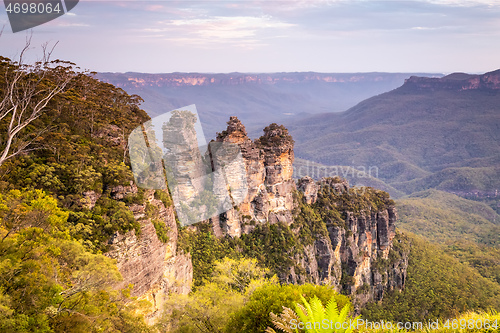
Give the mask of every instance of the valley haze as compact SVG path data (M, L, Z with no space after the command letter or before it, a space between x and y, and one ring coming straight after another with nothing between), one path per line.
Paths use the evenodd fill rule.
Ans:
M228 115L238 116L246 125L252 137L260 136L261 127L273 122L281 123L319 113L344 111L365 99L399 87L411 76L443 77L443 74L429 73L327 73L305 72L277 73L176 73L155 74L129 72L125 73L97 73L95 77L100 80L117 86L132 94L137 94L143 98L144 102L141 106L152 117L186 105L196 104L207 139L210 140L216 133L221 131Z

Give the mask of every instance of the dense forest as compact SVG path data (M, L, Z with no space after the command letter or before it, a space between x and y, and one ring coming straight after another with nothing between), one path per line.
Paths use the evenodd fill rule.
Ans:
M295 253L326 231L325 219L343 225L346 211L355 212L379 208L394 204L386 192L368 189L360 196L354 189L339 195L325 195L314 205L305 204L299 191L296 195L295 220L291 226L282 223L257 225L253 232L238 238L216 237L207 222L179 229L178 249L192 255L194 282L192 291L187 295L172 294L165 305L164 313L156 326L147 325L143 317L149 305L132 296L133 285L118 290L114 287L122 278L114 260L106 256L110 238L117 233L133 232L140 237L141 226L130 210L130 205L144 202L144 190L140 189L132 196L116 197L112 191L118 186L129 186L133 181L127 149L127 138L132 130L150 118L139 106L142 99L93 78L91 74L80 71L71 63L55 61L27 67L5 58L0 58L0 149L5 153L0 163L0 332L267 332L293 332L283 324L295 318L301 320L322 318L338 321L361 318L374 321L409 321L474 317L500 323L500 283L498 269L498 248L484 246L498 243L494 235L471 227L467 215L462 222L470 242L443 246L429 242L428 228L412 229L403 223L394 240L396 250L409 254L408 276L404 290L388 293L382 301L369 304L360 313L355 313L350 296L328 285L286 284L279 279L284 267L292 266ZM424 208L428 195L403 201L404 216L416 215L422 220L453 220L434 208L424 216L408 207L411 200L418 200ZM167 231L161 223L154 221L158 239L168 241ZM173 205L167 192L159 191L154 195L167 206ZM87 192L100 194L93 205L89 205ZM444 238L447 231L436 229L436 234ZM305 328L294 332L324 332ZM480 221L495 231L499 227ZM292 231L298 227L302 231L297 235ZM380 265L391 264L381 260Z

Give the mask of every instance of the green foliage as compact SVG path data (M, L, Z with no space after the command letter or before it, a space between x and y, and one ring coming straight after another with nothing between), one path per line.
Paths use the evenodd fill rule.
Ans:
M104 184L117 186L120 185L130 185L130 181L134 179L131 171L129 167L122 162L114 161L104 167L103 173L104 175L103 180Z
M145 196L144 198L145 190L145 189L139 187L134 195L128 195L124 198L123 199L123 203L124 201L127 205L134 204L143 205L145 201Z
M267 278L268 272L258 266L256 260L247 259L235 260L224 257L224 260L216 262L211 276L205 284L189 295L172 295L166 306L167 314L160 323L159 328L170 327L170 332L204 332L208 333L227 332L226 326L232 314L243 306L245 302L255 289L268 284L273 284L277 282L276 278Z
M170 207L172 204L172 200L167 190L155 190L154 197L156 199L162 201L165 206L166 207Z
M186 252L191 253L194 271L193 274L195 287L202 285L213 273L214 266L216 261L221 260L225 257L230 257L235 259L243 257L252 258L256 259L261 266L269 268L273 274L283 275L288 273L288 269L294 265L293 256L296 252L297 238L290 228L281 222L274 224L258 224L251 233L242 235L240 238L218 238L212 233L211 226L206 223L197 223L195 231L185 227L179 229L178 248Z
M109 237L115 233L134 230L139 236L141 227L126 204L136 203L143 204L143 191L139 190L136 196L125 196L122 201L114 199L112 194L116 185L128 185L133 180L126 151L126 139L130 131L150 118L138 106L140 98L128 95L122 90L83 74L75 74L65 90L54 97L41 115L24 130L25 137L16 142L17 147L33 139L31 147L36 149L8 160L0 166L0 332L150 332L142 319L134 314L136 306L129 294L131 287L121 291L111 290L121 278L114 261L102 255ZM42 89L52 85L57 78L50 71L38 88ZM0 58L0 77L4 77L10 62L7 58ZM4 133L9 117L0 120L0 133ZM4 95L5 83L0 80L0 93ZM99 198L93 208L89 197Z
M445 252L457 258L462 262L467 264L475 269L483 276L499 284L500 286L500 248L483 245L465 241L456 241L445 247Z
M134 229L139 233L139 226L126 206L111 197L112 188L119 185L129 185L133 179L126 152L126 138L133 129L150 118L139 108L140 98L126 94L123 90L101 82L85 74L75 74L65 91L56 95L43 112L26 130L26 136L35 135L37 149L29 153L7 161L0 166L0 179L6 183L8 189L41 189L55 195L60 201L61 206L70 210L71 234L95 250L105 250L104 242L116 231L124 232ZM84 193L93 191L101 199L90 212ZM127 203L142 203L141 191L135 196L127 196L122 200ZM0 71L2 78L7 61L4 57L1 61ZM0 119L0 128L6 126L8 118ZM46 84L55 78L49 75ZM47 129L41 133L38 129ZM0 90L5 88L0 83Z
M424 177L405 182L393 184L407 193L411 193L425 190L431 188L444 191L461 192L465 193L479 191L489 191L493 192L500 187L500 170L497 166L479 167L485 165L489 165L488 161L485 161L477 167L452 167L443 169Z
M163 221L154 219L153 218L152 222L155 228L158 239L163 243L167 243L169 240L168 234L169 230L169 228L165 226L165 224Z
M387 209L390 206L394 206L395 204L393 200L391 200L389 194L386 192L367 187L357 188L340 186L338 187L334 187L327 184L322 186L319 192L317 202L312 206L322 211L323 216L329 223L336 224L339 222L338 215L332 217L330 211L335 210L340 213L351 212L358 214L363 212L365 213L376 212Z
M200 286L211 277L214 271L216 261L221 260L225 257L237 258L241 256L234 251L232 247L228 246L227 240L218 238L212 233L210 225L206 223L198 223L195 230L191 230L186 227L182 227L178 224L179 231L178 240L178 249L191 254L193 266L193 282L194 288Z
M300 229L299 233L299 237L303 245L312 245L318 235L327 236L328 234L326 226L321 215L331 221L335 221L340 224L342 220L339 212L335 209L327 209L329 208L334 208L330 205L327 207L323 206L320 212L304 202L304 200L302 192L296 191L294 194L294 200L296 204L294 211L294 222L292 225L292 229Z
M483 276L500 284L500 264L499 260L500 254L500 227L496 222L500 217L496 212L485 204L461 198L452 194L435 190L429 190L413 194L409 197L397 201L400 215L399 227L423 236L430 241L444 246L445 251L456 258L474 268Z
M444 321L440 325L439 329L433 331L437 333L446 332L494 332L498 332L500 329L500 313L493 311L486 312L482 311L476 312L469 311L456 318Z
M332 286L307 284L301 285L284 285L272 284L270 285L265 285L255 291L245 305L233 315L227 327L227 332L254 333L265 332L266 328L272 325L270 314L271 312L277 314L283 312L283 307L292 308L300 301L302 296L307 300L317 297L322 302L326 304L330 300L334 299L337 305L342 308L351 309L351 305L348 297L337 294Z
M291 268L294 264L293 256L298 252L298 248L297 238L289 227L281 222L274 224L265 223L257 225L251 233L242 235L239 239L234 240L243 255L248 257L255 258L264 266L269 268L271 271L280 275L287 274L290 266Z
M265 134L255 141L256 145L264 149L280 147L294 144L294 141L291 135L289 135L288 129L284 125L280 125L273 123L263 129Z
M92 250L106 251L107 247L106 243L109 238L117 232L124 233L128 231L134 230L137 236L141 233L139 222L135 220L133 214L125 204L125 203L111 199L103 195L97 202L94 208L90 211L70 212L68 220L69 225L69 229L73 237L82 240Z
M115 332L125 330L133 332L143 332L147 331L141 318L135 316L123 306L130 299L124 294L110 289L122 278L113 260L102 255L89 253L82 244L72 239L66 223L69 214L57 206L57 200L40 190L25 191L12 190L0 195L0 331L5 332L100 332L104 330Z
M208 333L222 333L229 317L234 310L242 306L244 302L244 295L230 289L223 289L219 285L212 283L208 283L197 289L192 295L174 295L169 300L167 304L166 311L171 311L169 318L163 321L163 325L170 328L169 332L184 333L195 333L199 332Z
M270 315L275 326L286 333L293 333L293 331L298 332L299 323L302 323L306 333L310 332L327 333L339 332L352 333L352 327L338 329L334 324L338 323L341 325L347 322L353 321L356 322L359 317L353 318L349 318L350 305L345 305L339 312L335 297L332 297L328 302L325 308L317 296L312 297L309 302L301 295L301 300L303 304L297 303L295 306L295 313L299 320L291 321L287 320L289 316L281 317L281 318L272 313ZM276 333L272 328L268 327L265 333ZM322 327L326 321L328 323L327 328ZM286 307L284 310L285 315L288 312ZM317 327L317 323L319 323L321 327Z
M491 208L484 204L464 199L452 194L435 190L429 190L422 192L416 193L409 197L398 200L397 205L400 217L398 227L423 236L433 242L440 243L447 243L459 240L466 240L476 242L487 245L500 245L500 226L493 221L500 218Z
M271 277L270 272L267 268L261 268L256 259L246 259L244 258L236 260L225 257L222 261L216 262L214 272L211 279L216 284L247 295L251 294L257 288L261 286L265 283L276 283L277 281L275 276Z
M500 286L481 276L473 269L461 263L456 259L444 253L442 249L423 240L417 236L412 236L407 240L411 242L411 249L407 277L403 291L392 291L386 294L380 304L374 303L367 306L362 312L363 317L373 321L382 319L393 321L422 321L456 317L459 313L471 310L477 310L500 309Z

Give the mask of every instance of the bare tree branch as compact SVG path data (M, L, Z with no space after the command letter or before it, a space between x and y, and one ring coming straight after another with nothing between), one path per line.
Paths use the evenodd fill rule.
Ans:
M30 124L43 114L47 106L54 97L63 91L75 75L70 64L59 61L49 61L57 43L50 48L47 43L42 46L42 59L32 64L25 63L25 56L30 48L32 35L28 35L25 45L21 51L17 62L13 62L5 58L0 59L0 64L4 69L4 79L0 84L1 95L0 100L0 121L5 120L6 129L4 134L0 133L0 166L7 160L21 153L32 149L31 145L36 138L26 142L20 139L20 134Z

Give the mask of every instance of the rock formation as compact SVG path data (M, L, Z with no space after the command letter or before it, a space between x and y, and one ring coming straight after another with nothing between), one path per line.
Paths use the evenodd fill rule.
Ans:
M384 291L403 288L408 264L408 253L402 253L398 250L393 248L393 242L396 234L395 229L395 223L397 219L397 210L392 204L382 209L372 209L368 211L361 211L357 213L346 211L344 224L340 224L326 220L327 235L318 235L312 245L306 247L304 255L300 255L296 258L305 273L297 273L293 267L291 273L287 278L286 282L297 283L311 282L317 284L328 284L336 286L338 291L343 291L353 296L356 305L359 306L369 301L382 299ZM350 189L347 182L332 182L332 179L324 179L316 183L310 179L299 179L299 189L304 191L304 202L311 205L315 204L318 199L325 195L322 189L329 188L338 193L344 193Z
M247 195L244 201L238 206L212 219L216 235L228 234L232 237L237 237L252 230L252 226L244 223L253 220L263 223L267 222L272 223L280 221L290 224L294 221L291 212L293 208L293 201L292 194L295 189L295 183L292 178L293 172L293 140L284 127L272 124L264 129L264 135L257 140L253 141L248 138L245 128L236 117L230 117L227 130L218 134L216 141L236 144L240 147L246 167L247 181Z
M397 214L395 207L391 204L379 210L375 209L357 212L344 211L345 221L340 225L325 221L328 232L327 235L316 235L313 245L305 245L302 252L294 260L296 265L290 268L290 274L279 278L290 283L306 283L329 284L354 296L360 305L370 300L380 300L386 290L402 288L406 277L407 253L400 253L390 256L394 239ZM231 117L226 130L218 134L217 141L234 143L239 145L246 164L248 189L247 196L242 204L212 220L214 231L218 236L228 235L232 237L238 237L243 233L250 233L255 227L255 223L247 223L251 221L262 223L283 223L290 226L294 220L293 211L299 203L294 200L294 193L297 189L303 193L304 204L313 205L322 194L321 189L327 188L340 194L349 192L349 187L346 181L327 179L317 182L307 177L298 180L297 185L293 179L293 140L284 127L273 124L265 128L263 136L254 141L248 138L245 128L236 117Z
M381 300L385 291L403 288L405 280L409 254L394 248L397 213L393 203L384 192L369 189L379 203L368 202L367 206L355 211L341 207L341 200L357 200L359 194L350 189L348 183L338 178L328 178L317 182L307 176L296 183L293 177L294 143L286 128L273 123L264 129L264 134L257 140L250 140L242 123L235 117L231 117L226 130L218 134L213 147L218 143L238 145L245 165L246 179L241 179L241 172L232 168L225 169L227 187L246 181L247 189L241 203L209 220L215 235L219 237L239 237L253 232L258 224L283 224L297 234L301 231L294 223L294 214L305 206L315 210L328 209L321 206L325 202L337 211L338 217L322 219L324 232L311 234L311 243L297 244L298 249L293 258L294 264L278 277L285 283L310 283L334 285L337 290L351 295L358 307L370 300ZM188 293L192 283L193 269L189 254L177 253L177 237L178 233L173 206L166 207L164 203L156 198L153 190L146 190L143 204L130 206L135 218L141 223L141 235L137 236L132 231L124 235L117 234L110 240L111 250L107 255L116 259L124 279L119 288L134 284L133 294L152 303L153 311L146 316L152 324L157 319L169 292ZM151 219L161 220L168 228L168 243L159 242ZM125 187L121 186L110 190L114 197L121 198L138 191L135 186ZM191 180L186 178L187 187L197 187ZM175 143L176 137L172 135L166 138ZM214 157L207 155L199 158L205 159ZM212 169L216 167L212 159Z

